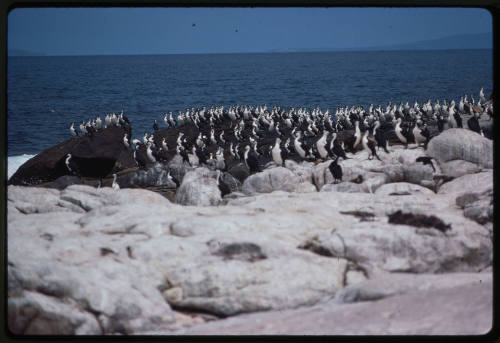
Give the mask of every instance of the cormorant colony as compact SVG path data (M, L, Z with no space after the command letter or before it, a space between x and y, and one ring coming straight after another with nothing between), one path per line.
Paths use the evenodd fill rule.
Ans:
M481 115L487 115L491 121L493 114L493 101L485 99L482 87L477 103L472 95L461 97L459 103L435 100L419 104L416 100L412 106L407 102L398 104L389 102L385 108L371 104L367 110L361 106L356 106L337 108L333 117L327 109L324 113L319 107L309 110L305 108L289 108L240 105L228 107L219 106L186 109L175 116L171 111L163 117L165 132L154 119L152 134L144 133L142 140L129 138L125 133L122 144L133 149L137 165L142 168L157 162L167 163L176 155L181 156L183 160L193 166L204 165L211 169L223 170L242 162L251 173L260 171L270 161L283 166L286 159L313 161L333 160L329 168L336 181L342 179L342 171L337 163L339 158L347 158L345 152L368 151L370 158L380 159L377 152L380 148L389 153L389 141L398 142L408 147L409 143L426 146L432 136L448 128L467 128L483 135L478 119ZM111 126L131 125L123 111L119 114L107 114L103 123L100 117L79 124L80 135L91 135L98 130ZM79 136L72 123L70 129L73 136ZM463 115L472 115L464 124ZM437 129L429 130L430 126Z

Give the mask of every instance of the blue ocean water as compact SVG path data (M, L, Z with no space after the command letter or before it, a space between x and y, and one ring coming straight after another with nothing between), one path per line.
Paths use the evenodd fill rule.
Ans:
M493 87L492 50L449 50L445 51L406 51L244 54L113 56L29 57L9 57L7 72L8 156L38 153L51 146L72 137L68 128L72 122L80 123L98 115L103 119L106 113L123 111L132 122L133 136L139 138L146 132L151 132L154 118L162 126L164 113L170 111L176 112L187 108L216 105L257 104L277 105L287 108L292 106L319 107L334 113L337 107L348 105L386 104L391 102L459 99L464 93L473 94L477 100L480 87L484 87L487 96Z

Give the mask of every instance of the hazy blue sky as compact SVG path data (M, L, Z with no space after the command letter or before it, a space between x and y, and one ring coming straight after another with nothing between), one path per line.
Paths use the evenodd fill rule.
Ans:
M303 8L38 8L28 9L13 9L8 16L8 48L33 51L50 55L137 54L259 52L274 49L299 48L347 48L396 44L443 37L458 34L492 32L492 20L489 12L482 9L452 8Z

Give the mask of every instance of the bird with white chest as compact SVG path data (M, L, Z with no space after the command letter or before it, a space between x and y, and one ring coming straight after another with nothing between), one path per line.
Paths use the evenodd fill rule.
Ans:
M76 137L78 136L78 134L75 129L74 127L74 123L72 123L70 127L70 131L73 136Z
M396 122L394 130L397 137L403 144L407 145L407 138L403 135L401 125L401 117L399 117Z
M415 139L415 143L417 144L417 148L420 144L424 144L427 142L427 138L422 134L422 129L421 131L420 124L422 123L421 120L417 120L417 121L414 126L412 131Z
M361 141L362 136L361 133L359 126L359 122L357 119L355 122L355 132L354 134L355 140L353 144L353 150L358 146Z
M297 131L296 136L294 140L294 148L297 154L303 159L305 158L306 154L306 153L303 147L302 146L302 142L300 141L301 135L300 131Z
M448 123L450 128L457 128L458 126L458 124L455 118L455 107L454 109L455 104L453 103L451 103L448 109Z
M486 99L484 95L483 88L482 86L479 93L480 101L484 103L486 102Z
M95 121L96 125L96 129L101 129L102 127L102 121L100 117L101 116L98 116Z
M222 148L220 146L216 152L215 160L216 158L216 169L220 170L224 170L225 168L225 161L223 152L224 152Z
M165 138L162 138L161 146L162 146L163 151L167 152L168 150L169 149L166 141Z
M323 160L327 159L328 155L328 151L326 150L325 146L327 142L327 136L329 132L325 130L323 133L323 134L320 139L316 142L316 147L318 152L320 156Z
M258 160L255 155L251 153L251 150L250 145L246 145L245 148L244 157L243 155L245 164L250 171L251 173L256 172L261 172L260 167L258 161Z
M272 158L276 165L281 166L283 165L282 153L280 147L281 140L280 138L276 138L275 144L272 150L271 151Z
M156 162L156 158L153 155L153 153L151 147L151 143L148 143L147 146L147 152L146 150L147 156L148 158L151 163L155 163Z
M368 155L368 159L371 160L374 156L379 160L381 160L376 152L376 141L373 135L369 135L369 130L366 130L362 138L362 145L364 150L367 151Z
M210 140L211 144L216 145L217 145L217 142L215 138L215 133L214 129L211 129L210 136Z
M124 146L128 149L130 146L130 144L128 139L128 135L129 134L125 133L123 139Z
M117 182L117 176L115 172L113 175L112 189L117 190L121 189L120 188L119 184Z
M168 117L167 113L165 113L163 119L166 126L168 129L169 125Z

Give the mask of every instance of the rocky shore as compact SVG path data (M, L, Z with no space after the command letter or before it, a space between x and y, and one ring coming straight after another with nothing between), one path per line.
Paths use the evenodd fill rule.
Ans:
M379 151L380 160L369 160L366 152L348 153L349 159L342 162L343 182L335 184L328 169L329 161L320 163L287 161L282 168L271 163L261 172L238 178L238 165L230 172L213 171L204 167L192 168L180 159L171 159L168 168L182 182L178 188L165 179L166 170L160 165L121 178L139 188L141 178L160 180L152 190L136 188L115 189L62 181L49 187L8 186L8 328L15 334L143 334L166 335L189 334L480 334L488 332L492 324L493 153L491 140L466 129L449 129L432 139L426 149L392 146L389 154ZM219 173L232 192L222 197L218 186ZM433 157L435 168L415 161L420 156Z

